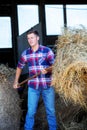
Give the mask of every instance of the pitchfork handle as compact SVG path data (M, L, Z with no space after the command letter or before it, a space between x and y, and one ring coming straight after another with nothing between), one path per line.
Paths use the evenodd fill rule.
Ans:
M32 79L35 78L41 74L41 72L40 72L36 74L31 77L30 77L26 79L17 85L20 86L27 82L27 81ZM45 69L47 72L48 72L52 71L52 66L49 67Z

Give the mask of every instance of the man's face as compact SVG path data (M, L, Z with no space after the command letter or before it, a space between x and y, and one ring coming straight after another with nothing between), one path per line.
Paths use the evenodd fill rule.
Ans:
M29 34L28 33L27 38L28 42L31 47L32 47L38 44L39 38L39 36L38 36L33 33Z

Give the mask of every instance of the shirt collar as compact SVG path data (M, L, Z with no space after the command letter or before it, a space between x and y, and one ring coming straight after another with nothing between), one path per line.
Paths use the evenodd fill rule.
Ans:
M35 52L35 53L41 51L41 46L40 44L38 48ZM34 52L31 47L30 48L31 52Z

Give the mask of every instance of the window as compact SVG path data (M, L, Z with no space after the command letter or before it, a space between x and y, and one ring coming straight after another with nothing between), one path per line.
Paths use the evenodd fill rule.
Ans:
M75 26L82 25L86 27L87 27L87 5L66 5L67 21L67 26L70 27L68 26L73 26L74 27Z
M12 41L11 28L11 18L9 17L0 17L0 48L12 48Z
M38 5L19 5L17 6L18 12L18 23L19 31L19 35L23 33L35 25L39 23L38 9Z
M57 35L61 33L61 28L64 27L64 23L63 12L63 5L45 5L45 9L46 19L46 34L49 35Z

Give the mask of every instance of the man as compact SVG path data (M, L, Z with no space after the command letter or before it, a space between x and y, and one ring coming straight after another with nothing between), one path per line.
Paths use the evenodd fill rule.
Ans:
M49 126L49 130L56 130L57 128L55 112L55 94L54 89L51 85L52 76L52 72L47 72L45 68L49 67L50 66L54 63L54 54L50 48L40 45L39 44L39 35L37 31L35 30L31 30L27 32L27 39L30 47L23 52L21 56L17 66L15 78L13 86L14 88L18 88L19 87L18 84L19 78L21 74L23 68L26 63L28 64L29 75L30 77L40 72L41 72L41 74L35 78L28 81L28 108L25 121L24 129L27 130L33 130L34 124L34 118L37 108L40 95L41 93L42 95L42 96L46 110L48 124Z

